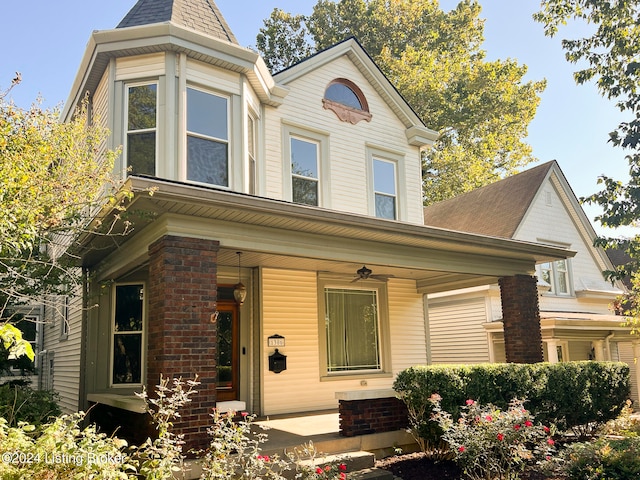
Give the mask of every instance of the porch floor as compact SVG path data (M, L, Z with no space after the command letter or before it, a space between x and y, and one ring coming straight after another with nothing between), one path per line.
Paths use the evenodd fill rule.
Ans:
M257 419L254 424L266 428L267 440L262 446L263 453L283 455L285 451L290 451L294 448L312 442L318 452L323 455L331 455L350 452L367 451L374 453L379 457L392 454L395 446L405 447L409 451L415 444L413 438L406 432L402 430L354 437L344 437L339 434L339 415L337 410L283 415L276 415Z

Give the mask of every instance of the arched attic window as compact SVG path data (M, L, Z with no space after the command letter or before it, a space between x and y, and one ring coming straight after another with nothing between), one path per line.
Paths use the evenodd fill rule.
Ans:
M323 101L323 108L332 110L341 121L345 121L355 125L362 120L370 121L372 117L368 105L367 101L361 90L352 81L342 78L336 78L330 82L325 90Z

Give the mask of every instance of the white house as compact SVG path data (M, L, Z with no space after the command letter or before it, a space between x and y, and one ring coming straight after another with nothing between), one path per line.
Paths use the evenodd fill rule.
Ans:
M640 356L640 338L630 335L630 329L624 325L624 318L613 313L612 304L625 288L621 283L612 284L605 280L602 271L614 269L603 249L594 247L595 232L557 163L553 160L514 176L456 198L425 207L425 224L498 237L537 242L570 249L577 253L573 258L541 263L536 266L544 359L551 362L596 359L628 362L631 368L632 396L637 402L640 371L633 360ZM428 295L429 363L460 363L505 362L505 353L500 292L496 283Z
M133 233L113 239L91 234L82 239L82 265L88 276L83 309L72 308L67 336L44 334L54 388L60 391L67 410L97 402L112 409L94 412L97 421L128 423L126 412L140 412L140 404L133 394L145 385L152 391L162 375L189 378L198 373L202 384L180 427L191 443L204 436L210 408L230 405L266 415L337 408L337 395L390 388L397 371L428 361L425 294L501 282L506 289L515 290L532 313L524 318L508 312L513 328L540 329L535 301L535 265L573 256L566 245L545 245L532 241L459 232L423 225L420 154L438 135L424 125L355 39L348 39L272 76L259 55L239 45L212 0L139 0L115 29L92 33L63 114L67 119L87 94L95 118L113 132L106 148L123 147L118 167L135 197L128 203L127 219L134 222ZM513 353L511 361L536 361L541 350L538 346ZM99 216L108 221L116 213L105 209Z

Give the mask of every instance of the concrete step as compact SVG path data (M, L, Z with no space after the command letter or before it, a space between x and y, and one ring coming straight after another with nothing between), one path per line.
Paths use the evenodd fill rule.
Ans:
M396 477L389 471L377 468L369 468L361 470L348 474L348 478L351 480L401 480Z
M336 465L341 464L345 464L348 478L361 478L352 476L357 472L371 470L373 469L375 462L375 455L369 452L360 451L354 452L347 452L339 454L329 455L325 455L318 452L314 458L310 458L302 459L297 462L300 466L313 469L330 464ZM286 478L294 478L297 472L295 471L288 471L283 473ZM364 479L373 479L379 477L361 477Z

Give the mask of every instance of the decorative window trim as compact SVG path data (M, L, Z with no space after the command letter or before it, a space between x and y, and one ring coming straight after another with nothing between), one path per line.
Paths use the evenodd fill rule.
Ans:
M369 216L376 217L376 210L374 178L374 160L384 161L395 164L395 174L396 192L395 196L396 202L396 216L395 220L403 220L408 217L407 206L405 199L407 198L406 186L405 169L405 159L403 154L371 145L366 145L367 159L367 176L368 208Z
M392 374L388 297L387 282L371 279L359 281L355 283L341 277L326 275L318 278L318 323L320 360L319 364L321 381L342 380L349 380L355 377L386 377ZM329 372L327 367L328 361L326 325L325 289L347 289L376 291L378 306L378 333L380 364L380 369L344 371L338 372Z
M283 160L283 198L288 201L293 202L292 172L291 163L291 138L297 138L317 143L319 148L318 157L318 206L326 208L331 208L330 172L329 149L329 135L323 132L316 131L290 124L283 124L282 150Z
M158 175L159 133L159 121L160 117L159 106L159 96L160 84L159 80L152 80L150 81L129 82L123 83L124 89L123 91L124 99L123 131L124 135L123 148L122 148L124 160L124 177L128 177L130 174L131 163L128 152L129 146L129 139L130 135L149 133L153 133L155 137L154 156L154 167L155 175ZM133 130L129 130L129 111L130 107L129 96L129 92L130 88L148 86L153 84L156 89L156 104L155 109L156 111L155 126L151 128Z
M184 181L189 183L209 186L213 186L224 189L231 189L233 184L233 164L231 111L232 107L232 99L230 95L191 83L185 85L184 96L184 112L183 130L181 133L184 139L184 145L183 164L181 170L184 176ZM227 151L227 185L223 185L204 182L197 180L189 179L189 137L200 139L226 145ZM226 103L226 120L227 124L226 139L190 131L188 128L189 113L188 108L188 100L189 90L200 92L209 95L224 99Z
M370 122L372 118L366 98L358 86L353 82L344 78L336 78L329 83L325 89L325 95L328 88L336 84L343 85L351 90L358 99L362 108L360 109L354 108L333 100L324 97L322 100L323 108L333 111L338 118L344 122L348 122L354 125L363 120Z

